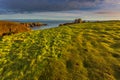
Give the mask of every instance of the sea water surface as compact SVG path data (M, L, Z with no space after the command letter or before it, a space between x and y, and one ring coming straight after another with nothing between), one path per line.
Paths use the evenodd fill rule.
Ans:
M47 20L33 19L15 19L13 20L9 20L11 21L24 22L39 22L47 24L46 26L39 26L41 27L36 26L32 28L32 30L36 30L45 29L51 28L58 27L60 23L61 24L70 22L74 22L71 20Z

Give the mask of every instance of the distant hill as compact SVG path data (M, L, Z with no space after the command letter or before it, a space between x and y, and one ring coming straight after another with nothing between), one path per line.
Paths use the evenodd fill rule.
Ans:
M48 29L35 31L28 32L15 34L10 36L4 36L4 37L0 39L0 79L3 80L120 80L120 27L120 22L111 21L109 22L88 22L81 24L75 24L67 25L55 28ZM16 25L18 24L17 22Z

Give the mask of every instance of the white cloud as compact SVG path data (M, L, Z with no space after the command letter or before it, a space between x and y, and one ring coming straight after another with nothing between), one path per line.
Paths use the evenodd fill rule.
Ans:
M110 4L116 4L114 5L119 4L120 4L120 0L105 0L105 3Z
M107 12L100 10L102 11L66 11L52 12L43 12L35 13L31 13L27 14L29 13L23 14L10 14L0 15L0 18L3 19L37 19L52 20L74 20L76 18L81 18L85 20L107 20L111 19L109 20L113 19L117 20L118 18L120 21L120 15L119 14L120 12L117 13L115 12L110 13L112 12Z

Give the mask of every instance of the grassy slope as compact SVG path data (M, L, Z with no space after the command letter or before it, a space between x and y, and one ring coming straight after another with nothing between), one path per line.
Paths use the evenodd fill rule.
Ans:
M89 23L77 24L50 29L43 30L39 31L35 31L17 34L10 36L4 36L3 39L0 39L0 80L53 80L120 80L120 75L119 77L120 69L120 22L104 22L102 23Z

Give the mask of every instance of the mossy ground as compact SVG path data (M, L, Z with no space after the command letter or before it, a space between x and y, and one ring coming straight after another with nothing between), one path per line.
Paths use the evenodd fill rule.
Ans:
M54 28L48 29L29 32L21 33L9 36L5 36L2 38L0 38L0 80L120 80L120 27L120 22L103 22L99 23L87 23L77 24L65 26Z

